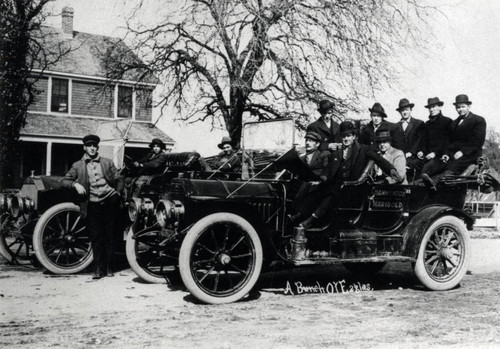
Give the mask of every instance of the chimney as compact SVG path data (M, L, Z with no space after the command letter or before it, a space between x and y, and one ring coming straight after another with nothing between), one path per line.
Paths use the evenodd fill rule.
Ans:
M73 37L73 15L74 11L72 7L66 6L62 9L62 27L63 33L69 36Z

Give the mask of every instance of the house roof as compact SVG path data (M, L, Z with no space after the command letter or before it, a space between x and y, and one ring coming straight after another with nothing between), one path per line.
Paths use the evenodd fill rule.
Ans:
M159 84L158 79L152 74L147 72L146 67L136 54L120 39L112 37L73 31L73 35L64 34L62 29L45 26L41 28L41 35L46 52L48 52L52 55L57 55L61 50L65 51L69 49L69 52L56 62L50 65L50 71L64 73L83 75L93 77L110 78L107 65L111 64L115 67L122 65L138 67L125 72L117 80L139 81L147 83ZM40 69L40 65L34 67Z
M72 139L79 139L88 134L96 134L100 136L103 141L123 140L126 137L129 142L144 143L148 143L154 138L160 138L166 143L174 144L174 140L157 127L151 123L143 122L138 122L127 119L112 119L108 120L71 116L65 117L43 114L29 113L26 120L26 125L21 131L21 136L44 137Z

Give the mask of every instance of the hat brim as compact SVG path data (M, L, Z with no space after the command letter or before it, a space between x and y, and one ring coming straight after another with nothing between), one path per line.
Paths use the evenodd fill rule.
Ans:
M84 143L84 146L88 146L93 145L98 146L99 144L99 142L93 141L88 141Z
M392 141L392 137L380 137L382 138L378 138L374 141L379 142Z
M455 105L455 106L459 104L465 104L470 105L473 103L470 101L466 101L462 102L456 102L452 104Z
M226 144L228 144L232 146L234 145L230 142L221 142L223 143L218 144L218 148L221 149L223 149L223 146Z
M403 109L407 107L413 108L416 105L413 103L409 103L409 104L402 106L396 109L396 111L400 112Z
M444 105L444 102L440 101L440 102L429 104L425 106L425 108L429 108L428 109L433 106L435 105L442 106Z
M374 109L369 108L370 113L376 113L383 117L384 118L388 117L387 116L386 114L379 111L373 110Z
M160 147L160 149L166 149L166 148L165 144L155 143L150 143L149 145L149 149L150 147L151 149L156 145Z

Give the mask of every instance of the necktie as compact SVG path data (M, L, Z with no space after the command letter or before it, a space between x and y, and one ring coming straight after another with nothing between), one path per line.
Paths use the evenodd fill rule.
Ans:
M408 122L404 121L403 120L402 125L403 131L406 131L407 125L408 127Z
M461 116L457 119L459 119L458 125L461 125L464 120L464 116Z

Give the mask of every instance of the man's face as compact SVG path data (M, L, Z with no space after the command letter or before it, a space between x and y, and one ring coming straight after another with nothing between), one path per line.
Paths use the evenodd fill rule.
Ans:
M380 114L376 113L372 113L371 115L371 119L374 126L376 126L380 125L383 119L383 118Z
M319 148L320 143L312 139L308 138L306 138L305 141L305 147L307 152L312 152Z
M464 103L460 103L456 105L456 109L460 117L461 116L465 116L469 113L470 107L470 105Z
M99 149L98 145L91 143L90 143L83 146L85 152L89 157L93 158L97 156L98 149Z
M391 147L391 142L389 141L380 141L376 142L378 143L379 150L383 153L387 152Z
M333 115L333 110L329 110L327 111L323 113L322 112L322 117L324 121L329 122L331 119Z
M161 148L157 145L154 145L152 149L152 150L155 154L159 154L161 152Z
M399 111L402 117L402 118L406 120L406 119L410 118L411 114L411 108L408 106L404 108Z
M441 112L442 107L437 104L436 104L429 106L429 111L431 116L436 116L440 114Z
M232 152L233 149L231 145L227 143L223 145L223 148L222 148L225 154L228 155Z
M344 147L348 147L352 145L354 141L355 137L356 136L352 133L347 133L349 134L342 135L342 143Z

